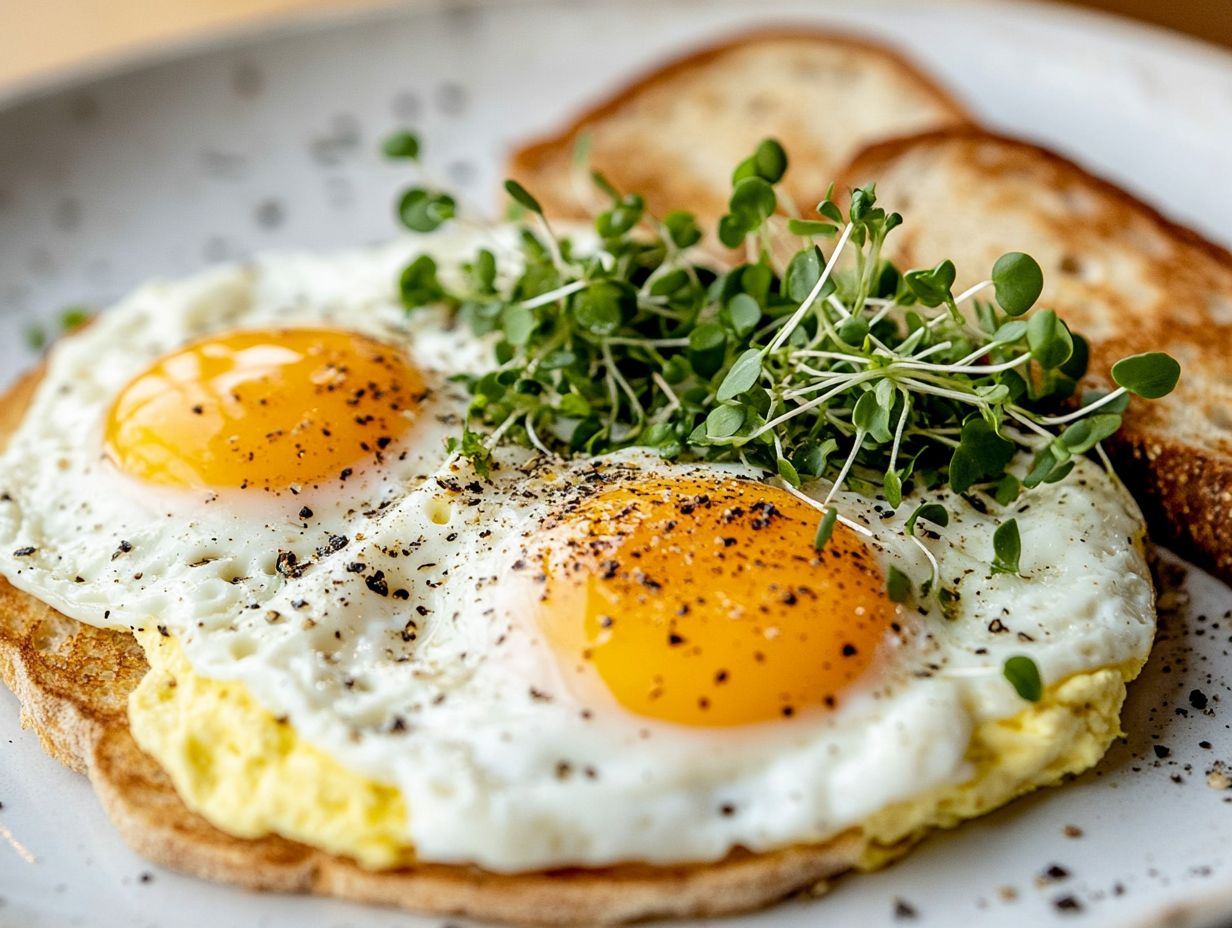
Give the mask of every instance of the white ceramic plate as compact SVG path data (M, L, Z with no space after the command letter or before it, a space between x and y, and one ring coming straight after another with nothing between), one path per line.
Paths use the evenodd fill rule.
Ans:
M351 246L393 234L390 205L402 175L376 156L377 141L391 127L409 123L421 129L433 169L490 211L502 154L512 141L547 127L618 79L670 52L756 21L832 23L869 32L901 47L940 76L988 124L1050 143L1133 188L1163 209L1226 242L1232 238L1232 58L1197 43L1056 6L1017 3L759 2L639 0L557 1L399 9L345 22L321 20L162 61L133 64L112 76L52 89L0 109L0 383L33 361L21 333L72 303L103 304L146 277L174 275L263 248ZM903 862L879 874L841 880L824 901L797 901L723 925L844 926L1195 926L1232 923L1232 792L1208 786L1207 770L1232 758L1232 590L1191 570L1182 609L1166 618L1155 654L1131 695L1125 726L1130 733L1096 770L1061 789L1044 792L927 843ZM0 710L0 925L24 928L254 925L303 928L439 926L443 921L313 899L255 895L196 881L150 866L127 850L101 813L85 780L58 766L18 724L17 702L4 692Z

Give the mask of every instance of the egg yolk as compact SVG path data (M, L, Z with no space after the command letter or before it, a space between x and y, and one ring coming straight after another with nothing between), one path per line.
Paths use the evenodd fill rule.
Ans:
M565 517L545 556L539 620L567 674L574 673L582 688L597 677L615 700L638 715L692 726L728 726L768 721L835 707L843 691L866 672L897 616L877 565L858 535L839 524L822 552L813 547L819 516L815 508L782 490L747 480L648 481L611 487L585 501Z
M420 374L396 348L361 335L334 329L237 330L204 338L158 360L126 386L112 405L105 423L106 453L121 470L146 482L177 487L285 489L329 480L346 480L366 463L375 460L410 427L425 389Z

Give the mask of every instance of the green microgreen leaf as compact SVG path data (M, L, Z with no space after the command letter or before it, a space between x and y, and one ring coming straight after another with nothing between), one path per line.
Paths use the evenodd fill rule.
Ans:
M1029 311L1039 298L1043 287L1043 273L1038 263L1031 256L1017 252L1013 252L1001 256L994 264L991 277L997 302L1009 316L1020 316Z
M762 367L762 352L758 349L748 349L739 356L726 374L716 394L716 399L721 402L735 398L753 386L761 375Z
M732 215L726 215L720 218L717 231L720 240L727 248L735 248L741 245L750 230L748 226Z
M695 218L691 213L683 211L672 211L665 216L663 222L674 245L681 250L696 244L702 239L702 231L698 228Z
M952 298L951 290L956 278L956 268L952 261L946 259L930 269L913 270L906 273L904 279L913 294L920 303L928 307L936 307Z
M753 156L758 176L773 185L778 183L785 175L788 165L788 156L779 142L771 138L762 140L758 145Z
M886 577L886 590L888 598L895 603L904 603L910 600L913 594L914 586L910 578L896 566L890 564Z
M1122 419L1119 414L1094 414L1076 421L1070 425L1058 436L1058 440L1071 455L1083 454L1090 450L1097 444L1115 433L1121 427Z
M543 215L543 210L538 200L534 197L518 182L512 179L507 179L504 184L505 190L516 203L533 213Z
M1012 505L1041 485L1065 479L1080 459L1117 431L1131 392L1145 398L1162 396L1177 385L1177 362L1159 353L1128 358L1113 367L1116 394L1086 392L1074 403L1090 358L1087 344L1050 310L1035 309L1043 282L1038 263L1018 253L1002 256L988 272L996 300L953 293L959 270L943 256L931 267L902 272L881 253L903 217L880 206L872 183L838 195L830 187L812 219L782 217L776 188L788 166L787 152L767 139L736 167L728 206L717 229L720 244L743 250L722 266L711 264L694 215L672 210L654 222L637 192L623 193L598 173L592 178L607 204L594 219L599 246L556 235L543 220L541 204L514 180L506 184L518 225L511 255L484 249L440 272L434 259L421 254L404 267L397 288L406 309L437 305L492 345L485 366L456 379L471 395L464 424L450 446L486 474L505 443L561 454L599 455L638 445L675 460L740 463L794 486L817 479L845 492L914 507L905 530L926 554L951 517L934 495L946 486L975 506ZM453 217L457 205L448 194L417 186L399 199L398 219L409 228L427 232ZM958 614L958 595L933 566L922 583L891 575L902 595L932 598L946 618ZM993 569L1018 572L1019 542L1012 519L997 530ZM786 260L777 245L783 231L808 239L807 246ZM829 506L816 538L823 547L838 518ZM834 236L830 263L812 240Z
M402 304L408 311L427 305L444 301L447 295L437 276L437 265L429 255L419 255L403 271L400 278L400 293Z
M785 276L785 294L791 301L799 303L806 299L820 278L823 264L822 254L819 248L815 247L804 249L795 254L788 265Z
M1014 456L1017 449L1014 443L998 435L992 426L983 418L971 418L963 424L959 445L953 453L949 468L949 484L956 493L963 494L977 482L999 478Z
M794 487L798 487L801 483L800 476L790 461L786 458L779 458L776 467L779 477L789 484Z
M1041 676L1037 666L1030 657L1018 655L1008 658L1005 662L1003 668L1003 674L1021 698L1030 702L1037 702L1043 697L1043 686Z
M736 406L724 405L716 407L708 414L705 424L708 437L712 438L726 438L736 433L743 426L745 415L744 409Z
M627 300L627 293L614 283L598 282L580 291L571 298L574 319L583 331L595 336L608 336L615 332L623 321L623 307Z
M1018 478L1011 474L1006 474L997 483L994 489L993 496L1000 505L1007 506L1016 500L1021 491L1022 485Z
M819 551L823 549L832 536L837 519L838 513L836 508L831 507L826 510L821 519L818 526L814 541L814 548Z
M887 501L893 509L897 509L901 505L903 496L903 488L902 479L898 472L893 470L888 470L883 477L883 491Z
M914 510L905 524L905 530L908 535L914 535L917 521L924 520L942 528L947 527L949 523L949 514L945 507L937 503L922 503Z
M804 237L812 237L817 236L832 237L837 234L838 228L833 223L814 220L793 219L788 220L788 231L794 235Z
M418 160L420 153L420 144L418 136L412 132L404 130L393 133L386 138L382 145L382 150L385 157L392 159Z
M412 188L404 193L399 203L398 214L404 226L412 231L425 233L434 231L447 220L455 217L456 203L452 197L446 194L433 192L422 188Z
M643 198L635 194L630 194L618 199L610 209L599 214L595 222L596 231L604 239L619 238L633 229L641 221L645 207Z
M528 342L537 322L532 311L520 305L514 305L506 307L502 314L502 329L506 339L511 345L522 346Z
M46 329L41 325L37 323L30 323L24 330L24 338L26 346L32 351L40 351L47 345L48 337Z
M1020 574L1021 539L1019 529L1015 519L1009 519L996 528L993 536L994 558L991 564L993 573L1007 573L1016 575Z
M1045 370L1056 369L1069 360L1073 352L1073 340L1065 323L1051 310L1043 310L1034 314L1028 322L1027 337L1031 355Z
M69 333L83 325L92 318L92 313L88 307L76 305L72 305L62 308L59 314L59 322L60 332Z
M720 311L720 318L733 332L737 337L744 337L753 331L761 320L762 312L760 305L753 297L746 293L741 293L734 296Z
M760 177L754 176L744 178L736 184L729 202L730 214L747 230L752 231L773 214L777 206L777 199L771 184Z
M1180 364L1173 358L1164 352L1151 352L1132 356L1121 360L1114 365L1111 372L1114 381L1135 395L1148 399L1156 399L1167 395L1175 388L1180 376Z

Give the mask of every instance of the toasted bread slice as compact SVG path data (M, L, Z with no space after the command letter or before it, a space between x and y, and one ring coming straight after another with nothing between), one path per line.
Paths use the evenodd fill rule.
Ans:
M855 865L867 842L854 830L822 844L803 845L763 854L736 852L716 863L673 866L623 865L600 869L571 869L521 874L497 874L470 867L426 864L392 871L371 871L345 859L275 836L250 841L225 834L185 807L162 769L138 748L128 729L127 699L149 668L133 635L90 627L66 617L0 578L0 679L20 698L23 724L34 729L48 753L72 769L86 774L110 819L134 850L156 863L197 876L257 890L310 893L431 913L535 925L613 924L657 917L694 917L732 913L762 907L796 891L811 888ZM42 374L36 370L0 399L0 449L16 427Z
M776 137L794 159L783 188L805 211L814 205L840 166L861 147L875 139L965 122L968 115L952 97L893 50L863 39L805 28L753 32L700 51L649 72L584 113L561 131L514 152L508 170L538 198L550 215L573 218L589 216L601 202L584 169L574 168L575 147L585 135L589 167L602 172L619 190L645 195L649 210L660 215L673 208L688 208L708 225L725 212L733 168L766 136Z
M1038 259L1046 276L1041 305L1051 306L1093 344L1089 378L1107 385L1109 366L1122 356L1150 350L1167 350L1183 364L1178 390L1162 400L1132 403L1122 430L1111 444L1121 475L1142 505L1157 539L1170 543L1232 580L1232 254L1172 222L1127 193L1045 149L971 128L956 128L876 144L858 155L842 174L845 186L876 181L879 203L904 212L908 222L888 240L890 257L904 267L931 265L948 256L965 276L956 287L978 282L1002 253L1022 250Z

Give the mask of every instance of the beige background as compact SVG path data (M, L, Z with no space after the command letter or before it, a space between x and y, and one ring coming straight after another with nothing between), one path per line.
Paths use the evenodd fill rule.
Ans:
M112 56L143 50L163 42L191 40L222 31L240 29L301 13L326 14L391 0L0 0L0 88L45 80L64 70L100 64ZM1079 0L1079 4L1135 17L1171 27L1208 40L1232 46L1232 0Z

